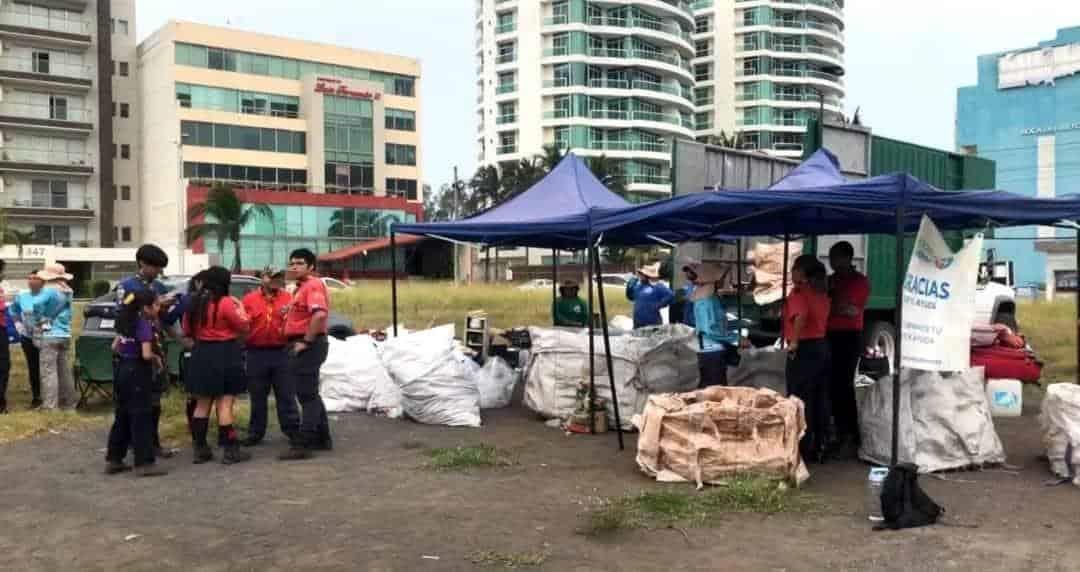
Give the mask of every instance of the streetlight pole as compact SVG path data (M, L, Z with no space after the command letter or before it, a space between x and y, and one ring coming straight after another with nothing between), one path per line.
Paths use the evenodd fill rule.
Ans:
M176 141L177 157L177 172L178 178L176 199L177 203L178 229L177 262L179 270L176 274L183 274L187 271L185 261L186 234L185 227L186 210L185 191L183 171L183 134L182 132L180 140Z
M453 220L458 220L459 215L460 193L459 186L458 169L456 165L453 170L453 207L452 212ZM453 267L454 281L455 285L459 284L461 279L459 271L459 246L455 241L453 244Z

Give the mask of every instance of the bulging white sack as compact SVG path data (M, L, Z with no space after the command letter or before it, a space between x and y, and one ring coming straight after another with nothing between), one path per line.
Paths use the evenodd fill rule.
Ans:
M1057 383L1049 386L1043 399L1040 420L1043 431L1043 438L1052 472L1063 479L1071 479L1074 485L1080 486L1080 386L1067 383Z
M507 407L510 403L517 380L517 376L514 371L505 360L499 357L491 357L478 372L478 385L480 393L480 409L489 409Z
M320 370L320 392L327 410L331 412L359 412L368 411L370 399L377 388L392 383L376 349L374 340L368 335L357 335L342 341L332 337L328 339L329 346L327 359Z
M480 396L475 370L468 365L469 360L454 350L453 325L445 325L433 329L412 333L389 340L382 346L382 358L394 381L401 390L402 408L405 414L416 421L428 424L477 427L481 426L480 411Z

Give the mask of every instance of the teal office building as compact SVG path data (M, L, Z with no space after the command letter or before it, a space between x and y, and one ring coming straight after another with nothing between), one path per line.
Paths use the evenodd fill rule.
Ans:
M988 158L996 162L997 188L1025 195L1050 198L1080 192L1080 30L1079 26L1058 30L1056 38L1037 45L984 55L978 57L978 81L976 85L959 88L957 95L956 142L958 150ZM1070 231L1039 227L995 230L994 239L986 241L986 248L994 248L996 258L1013 260L1016 283L1021 286L1045 285L1052 290L1071 290L1076 288L1075 259L1075 241L1062 239L1075 235Z

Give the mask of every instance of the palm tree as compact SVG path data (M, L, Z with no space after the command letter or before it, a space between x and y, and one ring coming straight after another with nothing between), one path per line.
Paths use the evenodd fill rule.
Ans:
M10 228L5 230L4 229L3 240L6 243L14 243L17 248L18 258L23 259L23 249L25 245L30 243L34 240L35 236L33 232Z
M501 193L502 184L500 170L495 165L487 165L479 168L468 184L471 190L465 204L465 210L472 212L479 212L497 203Z
M543 146L543 152L540 156L541 166L545 172L551 172L561 161L565 155L562 149L556 144L552 144Z
M627 191L623 175L620 164L606 157L606 154L601 156L588 158L587 164L593 175L611 191L621 196L625 196Z
M231 185L218 184L211 188L205 202L193 205L189 210L189 225L186 230L187 240L189 244L198 240L210 237L216 238L219 250L223 252L227 240L232 240L234 247L234 256L233 271L238 272L242 269L240 240L242 228L259 217L273 218L273 213L269 206L264 204L244 204Z

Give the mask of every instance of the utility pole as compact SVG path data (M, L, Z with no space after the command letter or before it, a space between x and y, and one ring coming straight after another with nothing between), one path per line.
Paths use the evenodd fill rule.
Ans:
M458 169L456 165L453 170L454 175L453 178L453 220L458 220L460 211L460 191L458 173ZM459 248L457 242L453 242L453 267L454 281L455 285L459 284L461 279L459 271Z

